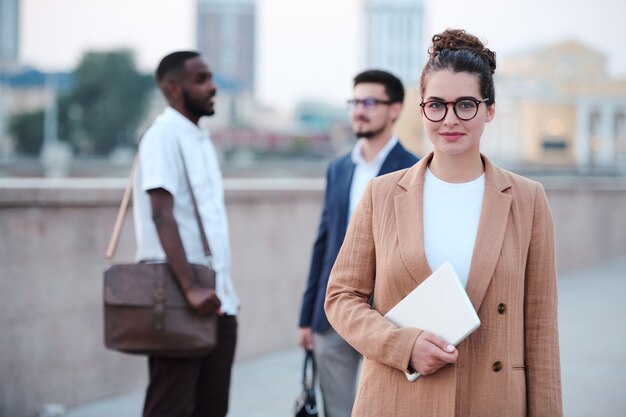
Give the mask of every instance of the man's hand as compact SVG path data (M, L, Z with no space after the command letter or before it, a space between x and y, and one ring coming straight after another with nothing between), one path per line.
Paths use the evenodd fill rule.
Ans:
M221 303L214 290L208 288L198 287L193 287L185 291L185 295L190 305L199 313L208 315L221 313L220 309Z
M313 350L313 333L311 327L301 327L300 330L298 340L298 344L306 350Z
M428 375L434 373L449 363L455 363L458 358L458 350L451 344L429 332L423 331L417 339L413 347L410 360L410 366L422 375Z

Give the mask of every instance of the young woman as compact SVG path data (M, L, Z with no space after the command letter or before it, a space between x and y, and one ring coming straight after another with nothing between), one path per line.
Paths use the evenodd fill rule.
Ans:
M494 416L562 416L557 316L557 292L552 219L543 188L540 184L497 167L480 153L480 141L485 125L495 117L495 53L486 48L478 38L461 30L447 30L433 37L429 60L422 73L421 87L423 123L435 150L411 168L374 179L370 183L351 221L347 235L330 277L325 307L330 322L337 332L365 356L353 416L473 416L477 417ZM384 318L384 314L447 260L455 268L481 320L481 326L456 348L433 334L416 328L398 328ZM405 371L418 371L422 376L414 382L407 381Z

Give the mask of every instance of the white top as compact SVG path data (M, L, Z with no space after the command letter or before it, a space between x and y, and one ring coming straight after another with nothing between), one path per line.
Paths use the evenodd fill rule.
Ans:
M359 139L352 150L351 157L352 161L355 165L350 191L348 219L350 219L352 214L359 202L364 192L368 182L373 178L377 176L385 160L392 149L398 142L398 138L393 135L388 142L369 163L364 159L361 148L362 142L368 139Z
M152 217L150 198L147 191L153 189L162 188L170 193L174 199L174 206L173 210L188 261L192 263L205 264L205 255L191 197L185 178L181 157L181 150L184 157L190 179L213 257L213 266L216 271L216 292L222 304L221 308L224 313L233 315L237 314L239 307L239 300L230 276L230 248L222 178L215 150L207 132L198 127L171 107L167 107L145 133L139 145L139 158L135 176L133 194L133 207L137 245L136 260L159 261L165 260L166 256L160 243Z
M437 178L428 168L425 176L424 193L423 220L425 253L431 269L436 270L446 261L451 263L464 287L467 283L479 222L485 185L484 174L472 181L465 183L448 183Z

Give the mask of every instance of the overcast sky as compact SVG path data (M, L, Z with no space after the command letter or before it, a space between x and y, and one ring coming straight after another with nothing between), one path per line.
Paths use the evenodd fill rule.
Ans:
M313 2L298 0L258 0L257 36L257 97L265 104L287 109L300 99L317 99L339 104L350 95L352 76L362 69L362 0L317 0ZM72 70L86 49L134 48L140 69L151 72L163 55L177 49L195 48L195 0L21 0L20 58L22 63L34 65L45 70ZM609 71L613 76L626 79L626 0L424 0L424 35L426 39L448 27L464 28L480 37L501 57L567 39L576 39L606 55Z

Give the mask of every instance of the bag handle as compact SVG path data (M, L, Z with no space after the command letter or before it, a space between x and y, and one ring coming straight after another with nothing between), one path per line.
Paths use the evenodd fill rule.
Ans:
M133 162L125 190L118 212L110 240L105 253L105 257L107 261L107 264L111 264L114 255L116 251L119 239L132 194L132 185L133 181L138 157L136 156Z
M105 257L108 265L110 265L115 254L128 208L132 195L133 182L139 156L137 154L132 165L129 177L114 226L110 240L105 253ZM179 153L181 158L186 181L191 197L194 209L195 216L199 229L207 262L212 263L212 255L202 222L197 203L189 177L184 157L179 143L177 141Z
M212 262L212 255L205 232L195 196L188 173L186 163L180 146L180 142L177 142L179 152L182 162L186 183L190 192L190 195L193 205L195 217L198 225L207 262Z
M303 388L310 390L314 388L316 379L316 362L312 350L306 350L305 358L303 367L303 371L302 380ZM311 370L311 378L310 387L307 381L307 371L310 363Z

